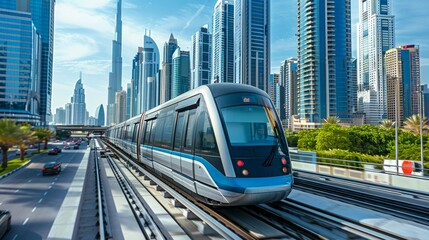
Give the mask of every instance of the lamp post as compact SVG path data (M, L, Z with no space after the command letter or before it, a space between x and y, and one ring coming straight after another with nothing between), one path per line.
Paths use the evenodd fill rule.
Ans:
M420 94L419 96L420 104L419 108L420 116L420 136L421 154L421 168L423 175L424 173L424 154L423 137L423 93L422 89L420 89L419 94Z
M399 120L398 117L398 82L396 77L390 77L394 80L395 88L395 151L396 169L396 173L399 174L399 168L398 151L398 124Z

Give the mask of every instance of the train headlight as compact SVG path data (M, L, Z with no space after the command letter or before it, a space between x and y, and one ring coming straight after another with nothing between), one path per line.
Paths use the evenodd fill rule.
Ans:
M282 157L282 164L285 165L287 164L287 162L286 158Z
M237 161L237 166L239 167L243 167L244 165L244 161L240 160Z
M246 169L245 168L242 172L243 175L246 176L249 174L248 170Z

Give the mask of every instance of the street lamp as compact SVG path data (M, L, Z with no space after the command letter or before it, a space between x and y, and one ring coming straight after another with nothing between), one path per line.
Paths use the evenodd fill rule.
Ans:
M423 175L424 173L424 154L423 137L423 122L422 124L423 116L423 93L422 89L420 89L419 94L420 94L419 96L420 104L419 108L420 116L420 136L421 154L421 169Z
M396 169L396 173L399 174L399 168L398 151L398 121L399 123L398 114L398 82L396 77L388 76L394 81L395 87L395 151Z

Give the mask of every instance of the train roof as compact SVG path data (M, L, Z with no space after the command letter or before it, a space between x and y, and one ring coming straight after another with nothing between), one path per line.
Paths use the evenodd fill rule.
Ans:
M260 89L253 86L243 84L231 83L217 83L213 84L208 84L203 86L207 86L210 90L213 96L213 97L217 97L223 95L239 92L247 92L268 96L267 93Z

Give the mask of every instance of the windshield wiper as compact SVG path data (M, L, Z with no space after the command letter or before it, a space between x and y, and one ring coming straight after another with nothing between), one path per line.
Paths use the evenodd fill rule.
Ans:
M263 164L264 167L270 167L272 164L272 162L274 158L276 149L278 146L278 140L276 137L275 140L274 144L271 149L270 153L268 157Z

